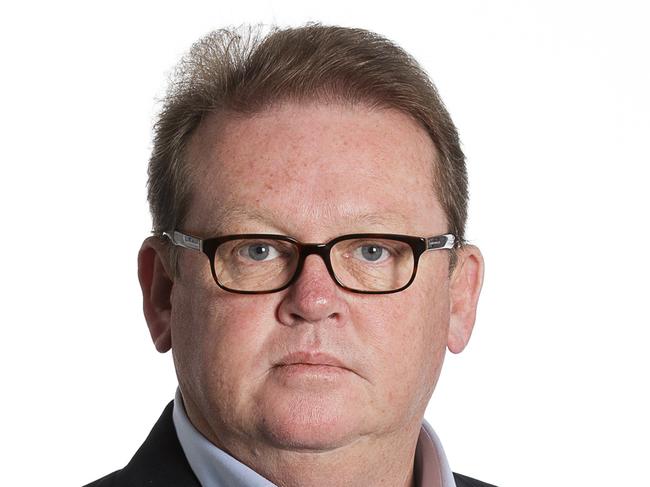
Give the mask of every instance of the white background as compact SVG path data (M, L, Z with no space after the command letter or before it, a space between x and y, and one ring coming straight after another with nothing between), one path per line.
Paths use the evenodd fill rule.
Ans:
M211 29L249 21L295 25L310 20L370 28L396 41L417 57L433 77L460 131L468 161L472 194L468 238L482 248L488 266L475 334L466 352L448 359L427 415L442 438L452 469L503 486L615 486L647 482L650 428L648 417L650 233L649 224L650 40L647 2L562 1L294 2L252 0L236 2L26 2L0 8L0 209L2 218L0 295L2 396L2 485L81 485L126 464L176 390L171 356L156 354L143 321L136 272L136 252L151 227L145 197L146 165L151 145L151 125L171 67L196 39Z

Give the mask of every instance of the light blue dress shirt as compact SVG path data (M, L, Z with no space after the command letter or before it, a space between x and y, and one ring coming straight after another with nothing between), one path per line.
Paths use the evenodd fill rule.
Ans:
M173 414L173 421L181 446L194 473L203 487L278 487L247 466L217 447L204 437L191 423L185 412L180 391L177 390L174 403ZM439 439L429 424L424 420L420 433L416 449L415 469L418 470L421 481L417 487L456 487L453 477Z

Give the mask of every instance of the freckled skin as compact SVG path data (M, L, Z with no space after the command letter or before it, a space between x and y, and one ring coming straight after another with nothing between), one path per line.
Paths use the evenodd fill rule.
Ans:
M432 252L422 255L415 282L405 291L388 295L359 295L336 287L319 256L309 256L298 281L291 288L274 294L240 295L223 291L213 282L206 257L198 252L181 251L179 276L175 279L172 292L172 348L181 389L190 419L210 440L272 478L286 462L296 462L296 452L345 453L350 459L361 458L364 450L384 451L402 443L411 456L422 416L439 375L445 352L449 323L448 252ZM222 233L278 233L292 236L304 242L324 242L343 233L380 232L427 236L445 233L448 227L431 185L431 165L436 153L426 133L411 118L394 111L332 105L302 105L284 104L248 118L207 119L192 139L189 154L196 167L193 204L182 230L206 238L208 229L220 227L215 219L222 207L252 208L268 217L263 221L233 221ZM348 370L334 377L288 376L274 365L287 353L306 349L322 351L338 358ZM370 222L355 217L366 213L381 215Z

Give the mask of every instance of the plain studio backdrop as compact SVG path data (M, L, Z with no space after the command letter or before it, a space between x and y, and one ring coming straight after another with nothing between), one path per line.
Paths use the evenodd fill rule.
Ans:
M650 119L650 18L644 2L514 1L287 2L249 0L245 2L22 2L0 8L1 251L2 486L80 485L123 466L139 446L176 388L171 355L154 352L141 311L141 296L136 276L136 253L151 229L144 189L152 123L173 65L195 40L213 28L244 23L295 25L310 21L370 28L398 42L420 61L435 81L460 131L470 173L471 199L468 238L483 250L488 268L475 331L467 350L458 356L449 355L426 416L441 435L452 469L503 486L648 485L648 413L650 250L648 179Z

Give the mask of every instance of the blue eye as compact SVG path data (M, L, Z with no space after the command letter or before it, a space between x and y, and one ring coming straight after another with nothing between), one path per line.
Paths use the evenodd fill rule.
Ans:
M381 262L389 258L390 254L388 250L384 247L376 244L367 244L358 247L354 253L356 257L363 261L375 263L376 262Z
M373 246L365 246L361 248L362 256L366 259L370 261L376 261L380 259L383 253L383 249L381 247Z
M272 246L268 244L264 243L256 243L254 244L247 245L240 250L240 255L245 256L255 261L260 262L276 258L279 254L277 250Z

